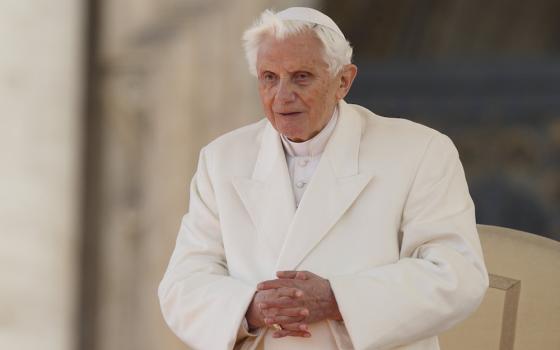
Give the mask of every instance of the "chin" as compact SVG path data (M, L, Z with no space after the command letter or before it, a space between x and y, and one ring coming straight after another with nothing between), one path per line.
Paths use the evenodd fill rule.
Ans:
M302 142L306 141L311 138L309 137L303 136L300 134L281 133L285 136L291 141L294 142Z
M288 125L281 125L284 123L277 123L274 127L279 133L291 139L293 138L297 138L301 137L301 133L292 126Z

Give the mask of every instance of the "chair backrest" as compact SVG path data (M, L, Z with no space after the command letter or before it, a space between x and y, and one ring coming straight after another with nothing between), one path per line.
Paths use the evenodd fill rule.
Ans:
M514 350L526 350L541 349L560 350L560 242L525 232L496 226L478 225L478 228L490 279L490 287L479 309L468 319L440 336L440 342L442 350Z

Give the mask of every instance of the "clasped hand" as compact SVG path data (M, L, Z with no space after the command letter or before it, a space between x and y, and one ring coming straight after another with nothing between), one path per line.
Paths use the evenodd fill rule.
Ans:
M335 297L328 280L307 271L278 271L277 275L278 279L265 281L258 284L256 292L246 314L247 320L251 328L258 328L275 324L280 325L282 329L275 331L272 336L278 338L288 336L311 337L308 326L309 324L327 319L342 320Z

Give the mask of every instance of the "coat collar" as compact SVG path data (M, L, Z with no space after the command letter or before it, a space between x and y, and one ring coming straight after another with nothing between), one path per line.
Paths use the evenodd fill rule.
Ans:
M264 246L269 248L276 263L276 270L287 270L296 269L302 261L338 221L371 179L371 175L359 173L359 159L360 143L363 130L363 118L342 100L339 104L339 120L314 174L296 212L286 160L279 135L269 122L266 126L251 179L234 178L234 186L256 227Z

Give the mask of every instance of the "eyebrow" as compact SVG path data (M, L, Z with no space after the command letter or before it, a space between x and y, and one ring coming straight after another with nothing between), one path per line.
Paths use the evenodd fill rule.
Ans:
M289 73L287 74L293 75L294 73L303 72L309 73L313 75L316 75L316 69L314 69L313 65L308 65L310 66L306 66L300 67L294 70L285 70ZM261 70L257 72L259 75L268 72L278 75L278 73L273 70L269 67L263 67L262 70Z

